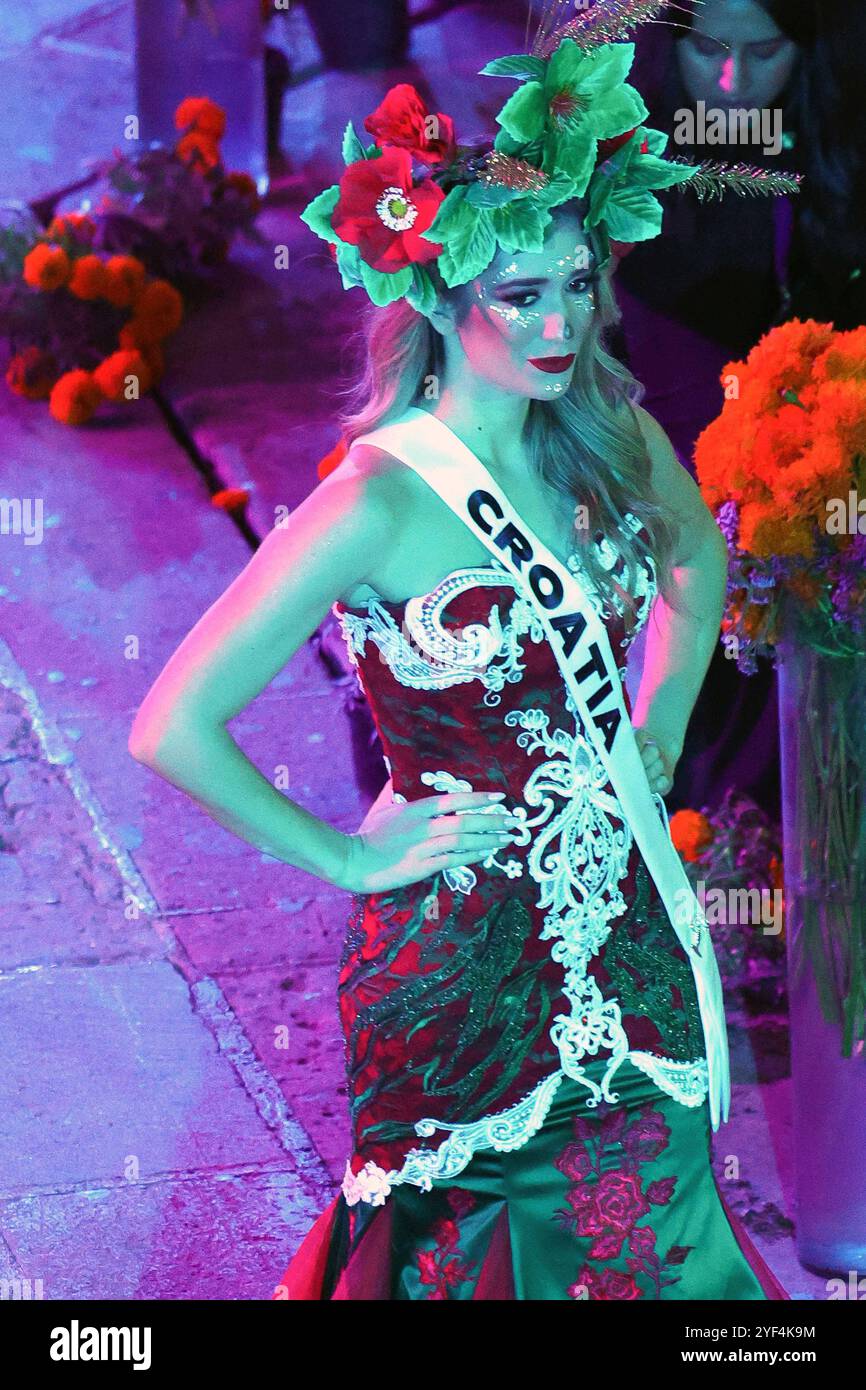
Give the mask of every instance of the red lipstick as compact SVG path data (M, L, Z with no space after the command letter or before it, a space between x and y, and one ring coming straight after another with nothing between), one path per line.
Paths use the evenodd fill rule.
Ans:
M565 356L549 357L528 359L529 363L540 370L555 374L560 374L568 370L574 361L576 354L573 353Z

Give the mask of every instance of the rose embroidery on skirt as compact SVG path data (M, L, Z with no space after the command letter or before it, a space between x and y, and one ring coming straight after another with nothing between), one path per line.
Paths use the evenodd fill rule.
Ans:
M556 1167L572 1182L565 1196L569 1206L554 1213L562 1225L577 1236L593 1239L584 1263L568 1292L571 1298L597 1300L633 1300L646 1296L661 1298L661 1288L679 1281L664 1275L683 1263L692 1246L672 1246L662 1258L656 1248L657 1234L651 1224L637 1225L654 1207L670 1203L678 1179L669 1176L646 1184L640 1166L657 1158L669 1144L670 1130L661 1113L647 1103L629 1122L627 1110L602 1103L598 1108L599 1124L579 1117L574 1122L575 1140L567 1145L556 1161ZM603 1156L615 1145L622 1146L618 1167L602 1171ZM625 1269L612 1269L608 1263L624 1256ZM595 1260L604 1266L593 1269Z
M451 1297L453 1290L473 1277L476 1263L467 1263L460 1248L461 1235L459 1223L460 1218L476 1207L476 1199L468 1190L453 1187L446 1194L447 1202L454 1214L452 1218L442 1217L433 1228L433 1236L436 1243L432 1250L422 1250L418 1252L416 1259L421 1284L427 1286L426 1298L432 1300L445 1300Z

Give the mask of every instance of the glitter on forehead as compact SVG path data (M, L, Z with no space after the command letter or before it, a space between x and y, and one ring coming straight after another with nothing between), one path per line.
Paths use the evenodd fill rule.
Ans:
M498 284L509 278L519 276L521 272L528 277L543 276L550 278L561 278L577 269L586 270L590 268L591 251L589 246L583 243L575 244L574 252L549 262L538 271L527 271L515 260L502 267L490 277L493 284Z
M515 276L520 272L520 266L516 261L512 261L511 263L501 268L497 271L493 277L494 282L498 282L510 276Z

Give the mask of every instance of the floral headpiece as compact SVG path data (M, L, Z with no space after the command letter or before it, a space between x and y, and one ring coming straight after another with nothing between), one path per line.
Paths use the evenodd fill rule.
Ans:
M530 52L495 59L479 75L512 77L520 84L495 118L499 127L491 152L479 155L456 141L451 117L429 112L418 91L407 83L393 87L363 125L375 142L365 147L349 121L341 150L347 167L341 179L314 199L300 215L310 228L330 244L346 288L362 285L374 304L383 306L404 296L421 313L433 309L437 292L428 268L434 263L448 288L467 282L487 269L497 252L540 251L555 207L575 197L589 200L584 225L606 259L609 240L636 242L653 238L661 232L663 209L654 191L674 186L693 188L701 200L732 190L742 195L797 193L801 176L708 161L697 165L663 156L668 136L641 124L649 113L638 91L626 81L634 59L634 43L617 41L638 23L654 19L672 0L600 0L590 9L556 29L542 21Z

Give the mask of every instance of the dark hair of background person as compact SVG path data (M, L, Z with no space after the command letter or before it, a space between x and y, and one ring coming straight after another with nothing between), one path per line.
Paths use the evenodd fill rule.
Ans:
M840 330L866 324L866 82L866 4L861 0L757 0L783 33L801 48L785 101L786 123L796 136L796 167L805 177L795 203L796 217L789 259L787 315L833 321ZM676 10L676 22L646 26L639 32L634 80L651 109L664 121L674 113L662 110L666 76L675 60L674 43L691 28L692 15Z

